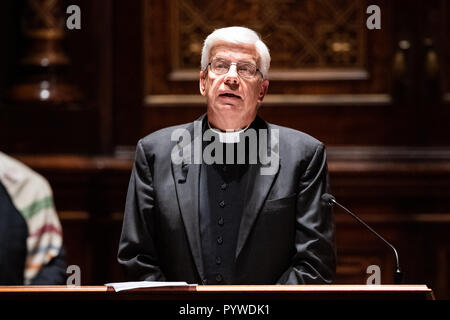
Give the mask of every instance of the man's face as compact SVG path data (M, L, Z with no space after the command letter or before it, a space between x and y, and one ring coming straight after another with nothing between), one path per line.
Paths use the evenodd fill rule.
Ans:
M231 65L228 73L221 75L215 74L209 66L207 70L200 72L200 93L207 98L207 108L208 118L212 120L212 124L223 130L240 128L246 126L252 122L256 116L258 103L261 103L267 91L269 80L263 80L261 75L258 71L255 76L249 79L240 77L237 72L236 65ZM235 44L223 42L217 42L212 49L210 53L209 62L217 58L223 59L232 62L243 62L250 63L259 67L259 58L254 45L242 44ZM219 127L224 125L229 127Z

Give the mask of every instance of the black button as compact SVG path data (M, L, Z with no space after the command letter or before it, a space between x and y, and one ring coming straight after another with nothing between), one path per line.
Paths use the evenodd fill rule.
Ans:
M218 223L220 226L224 225L224 221L223 217L219 217L218 222Z
M215 262L216 260L216 264L219 265L221 264L221 257L219 256L217 256Z
M225 207L225 200L224 202L223 200L219 202L219 205L221 208Z
M227 183L224 183L220 186L221 190L225 190L227 187L228 186Z
M217 236L217 242L218 244L222 244L223 243L223 239L220 235L218 238Z
M228 170L227 169L226 165L224 165L223 164L222 169L224 172Z
M216 277L216 281L218 282L222 282L223 278L221 274L217 274Z

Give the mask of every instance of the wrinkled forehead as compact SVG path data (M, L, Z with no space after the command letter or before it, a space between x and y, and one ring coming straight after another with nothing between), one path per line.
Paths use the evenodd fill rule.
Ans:
M215 58L222 58L232 60L251 62L259 66L260 58L254 44L247 44L243 43L237 44L228 42L220 41L216 41L213 45L210 51L209 58L210 61Z

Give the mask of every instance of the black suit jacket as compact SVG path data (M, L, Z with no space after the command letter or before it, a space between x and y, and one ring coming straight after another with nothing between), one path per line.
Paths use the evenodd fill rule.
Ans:
M260 175L261 164L250 165L250 176L253 180L247 193L239 231L236 252L236 284L288 284L331 283L335 273L334 221L331 208L321 201L321 195L327 191L327 167L325 150L322 143L308 135L299 131L267 123L257 117L269 131L269 143L272 130L277 128L279 135L279 144L267 145L278 157L273 175ZM146 136L138 142L135 161L130 180L118 256L119 263L125 266L129 280L182 281L201 284L204 277L199 227L199 179L200 165L187 161L176 164L171 161L171 154L180 142L171 141L171 136L175 129L186 129L194 138L194 122L182 125L163 129Z

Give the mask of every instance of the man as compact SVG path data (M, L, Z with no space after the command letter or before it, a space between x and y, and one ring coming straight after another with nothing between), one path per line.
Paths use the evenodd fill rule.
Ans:
M51 188L46 179L41 176L20 162L0 152L0 285L58 285L65 284L66 276L66 268L65 253L62 242L62 230L59 219L54 206Z
M140 140L137 146L136 157L130 181L117 260L124 265L130 280L177 281L204 284L290 284L331 283L335 272L334 224L331 209L321 201L321 195L327 191L327 166L323 143L301 132L267 123L257 116L257 110L268 90L269 50L254 31L240 27L217 29L206 38L202 53L200 80L200 93L206 97L207 113L195 122L157 131ZM258 133L256 140L251 140L249 132Z

